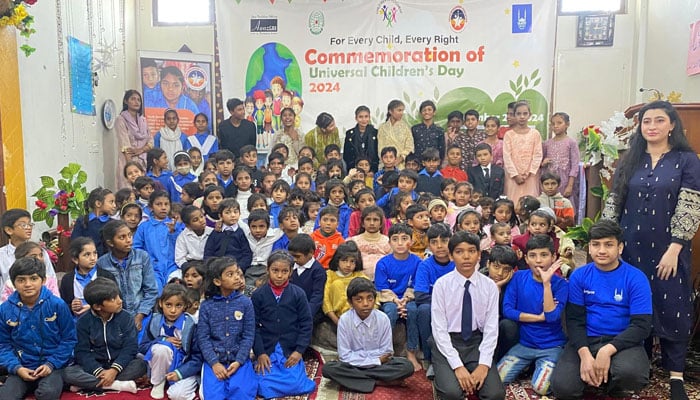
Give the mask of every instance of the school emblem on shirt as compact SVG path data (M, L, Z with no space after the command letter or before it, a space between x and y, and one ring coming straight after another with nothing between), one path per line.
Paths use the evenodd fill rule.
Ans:
M242 320L243 316L243 312L238 310L234 312L234 318L238 321Z
M617 302L621 302L623 299L623 291L624 290L620 289L619 294L617 289L615 289L614 296L614 300Z

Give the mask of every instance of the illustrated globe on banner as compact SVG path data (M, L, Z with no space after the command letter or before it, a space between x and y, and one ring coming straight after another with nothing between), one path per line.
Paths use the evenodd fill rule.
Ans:
M247 95L250 97L255 90L266 90L270 88L270 82L274 77L279 76L285 80L286 84L286 90L292 91L297 96L302 97L302 91L301 72L298 61L292 52L285 45L274 42L269 42L261 46L253 52L249 60L247 69L245 86Z

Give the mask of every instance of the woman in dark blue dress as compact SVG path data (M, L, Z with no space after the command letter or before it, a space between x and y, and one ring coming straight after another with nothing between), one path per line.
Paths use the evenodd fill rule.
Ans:
M645 105L639 112L639 126L630 141L630 149L622 159L616 172L613 190L607 202L603 217L618 220L624 231L624 250L621 256L625 261L640 268L650 280L654 308L652 336L656 336L660 339L663 367L670 372L671 400L688 400L683 383L683 375L687 350L692 328L693 315L690 244L700 221L700 160L688 144L677 112L669 102L656 101ZM651 336L647 341L647 350L651 349Z

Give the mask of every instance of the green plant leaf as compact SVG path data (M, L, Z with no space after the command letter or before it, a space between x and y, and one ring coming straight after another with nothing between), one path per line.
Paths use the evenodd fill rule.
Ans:
M522 86L521 85L523 81L523 75L521 75L523 74L519 75L516 81L516 85L518 86Z
M45 221L49 228L53 228L54 218L53 216L47 214Z
M69 181L63 180L65 179L60 179L57 185L59 189L67 192L70 191L71 188L68 182Z
M524 80L524 86L527 87L528 87L529 81L528 77L525 77Z
M54 179L52 177L48 176L41 176L40 179L43 187L51 187L55 185Z
M605 156L614 160L618 159L619 154L617 149L615 146L608 144L602 144L601 150L602 152Z
M541 80L542 79L538 78L533 82L533 86L532 84L533 87L538 86Z
M533 80L538 76L539 70L540 69L535 69L537 70L534 70L530 77L531 80Z
M434 97L437 103L437 100L439 100L440 94L440 92L437 86L434 89Z
M404 90L403 95L403 97L406 103L410 103L410 101L411 101L409 96Z
M518 86L515 91L515 93L516 97L520 95L522 91L522 87Z
M44 187L39 188L34 194L30 195L33 197L36 197L40 199L44 196L45 196L46 190Z
M81 185L86 183L87 181L87 173L84 171L80 171L77 176L76 184Z
M83 215L77 210L71 210L70 214L69 214L72 219L77 219Z
M23 44L20 48L24 53L25 57L30 57L32 53L34 53L36 50L37 49L33 47L26 44Z
M603 187L599 186L595 186L597 187L593 187L590 189L591 193L592 194L597 197L602 198L604 194L604 190Z
M81 165L76 163L69 163L68 167L70 172L71 172L71 175L74 175L78 173L81 169Z
M517 86L511 79L509 82L510 87L513 92L517 92Z
M36 208L32 213L32 220L36 222L44 220L47 214L47 212L46 211L39 208Z
M70 179L73 174L71 172L68 166L65 167L60 170L60 175L65 179Z
M582 228L586 231L584 232L588 233L591 227L594 223L593 220L587 217L582 221Z

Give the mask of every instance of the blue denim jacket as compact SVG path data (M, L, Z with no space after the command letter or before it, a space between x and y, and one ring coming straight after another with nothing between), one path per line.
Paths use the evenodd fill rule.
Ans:
M123 302L123 309L134 316L140 313L146 315L150 315L158 296L158 287L156 283L154 271L148 253L142 250L132 249L127 258L121 262L113 257L111 252L100 257L97 262L97 266L111 273L115 277L118 284Z

